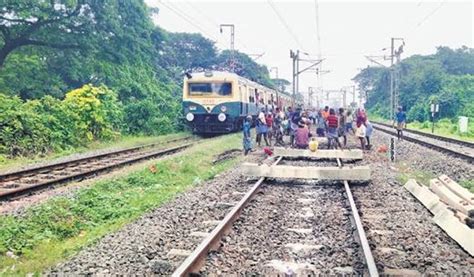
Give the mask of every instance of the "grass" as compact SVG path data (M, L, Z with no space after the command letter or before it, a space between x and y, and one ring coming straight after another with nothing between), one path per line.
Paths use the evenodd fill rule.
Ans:
M466 180L462 180L458 183L462 186L466 188L472 193L474 193L474 179L470 179Z
M52 153L30 157L18 157L11 159L4 158L0 154L0 170L3 171L27 165L33 163L52 160L74 154L97 150L105 150L115 148L125 148L157 142L162 142L177 138L189 136L189 133L182 132L173 134L158 136L124 136L116 141L110 142L102 142L96 141L84 147L73 148L59 152Z
M437 177L433 174L429 172L417 170L411 168L406 164L402 162L401 162L397 164L397 167L399 172L397 176L396 177L400 184L403 185L410 179L414 179L419 183L429 186L429 181L434 178L436 178Z
M434 134L436 135L472 142L474 142L474 120L470 119L468 122L468 133L460 133L458 130L458 121L453 122L450 120L445 118L436 121L435 124ZM420 122L415 121L407 124L407 128L427 133L431 133L432 123L428 121ZM392 122L388 120L377 115L370 114L369 119L380 122L391 124Z
M211 163L218 154L230 149L240 147L240 138L239 134L234 134L207 140L186 150L181 155L156 162L156 170L155 174L148 168L115 179L99 181L88 187L76 191L72 197L55 197L40 205L30 208L20 217L4 215L0 217L0 275L25 275L30 273L41 274L45 269L70 256L84 247L93 243L106 234L118 230L124 225L136 219L148 211L172 199L178 194L207 180L214 178L216 174L228 169L236 164L240 158L225 160L215 164ZM15 259L6 255L7 250L13 253L19 257Z
M397 181L403 186L409 179L416 179L417 183L422 184L428 186L430 185L430 180L439 177L429 172L422 171L413 169L404 163L398 163L397 166L399 172L396 177ZM457 183L466 188L471 192L474 193L474 179L469 179L465 180L462 180Z

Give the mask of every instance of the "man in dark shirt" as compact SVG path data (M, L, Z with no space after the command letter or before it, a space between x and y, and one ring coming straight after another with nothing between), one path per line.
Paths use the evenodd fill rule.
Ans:
M394 119L396 120L397 124L397 136L398 140L401 140L403 137L403 130L406 125L406 115L404 111L403 113L402 107L398 107L398 111L396 114Z

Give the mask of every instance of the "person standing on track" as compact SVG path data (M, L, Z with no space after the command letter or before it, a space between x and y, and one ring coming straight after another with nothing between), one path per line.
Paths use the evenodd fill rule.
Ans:
M283 138L283 130L282 123L284 119L284 113L279 110L281 109L277 107L274 115L273 122L273 132L275 136L275 145L277 144L284 145Z
M327 118L327 131L328 145L328 149L330 149L331 148L334 141L336 142L335 146L341 148L342 148L342 146L339 141L338 138L338 119L336 115L335 110L331 108L329 111L329 115Z
M346 112L346 122L345 126L346 130L346 133L352 131L354 134L354 130L352 126L353 119L352 116L352 111L349 107Z
M290 119L290 137L291 145L294 146L295 134L296 130L298 127L299 122L301 119L301 109L302 108L298 107L295 112L292 113Z
M262 135L264 139L267 146L269 146L269 144L267 138L268 127L267 127L264 113L264 109L262 107L262 111L260 112L256 122L256 129L257 133L256 137L256 141L259 147L260 145L261 147L261 143Z
M318 137L324 137L325 135L326 126L326 122L322 115L322 111L320 110L317 115L316 120L316 133Z
M343 144L345 148L347 144L347 138L346 133L347 135L346 124L347 118L344 108L339 108L339 114L338 121L339 119L338 130L338 135L339 137L343 137Z
M250 115L248 115L245 120L243 126L243 141L244 155L247 155L252 149L251 129L252 116Z
M265 118L266 123L267 127L267 133L268 139L270 143L270 147L273 135L273 124L274 120L273 116L271 112L268 112Z
M369 120L367 118L366 125L366 130L365 137L367 142L366 149L369 150L371 149L370 138L372 134L373 130L373 127Z
M398 111L395 116L394 120L396 120L397 124L397 136L398 140L401 140L403 137L403 129L405 128L406 124L406 115L401 106L399 106L398 109Z
M355 136L359 138L361 145L361 149L364 150L365 148L366 127L366 124L367 118L364 111L361 109L360 108L357 112L356 123L356 127Z
M325 120L327 120L327 119L329 115L329 107L327 106L326 105L323 111L322 110L322 115Z

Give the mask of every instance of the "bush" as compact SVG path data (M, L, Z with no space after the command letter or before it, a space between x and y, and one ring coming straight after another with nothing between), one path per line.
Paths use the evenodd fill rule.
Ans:
M123 120L123 110L121 105L117 100L115 93L104 86L96 87L86 85L81 88L72 91L66 94L66 99L62 101L49 96L44 97L38 100L31 100L24 102L19 98L0 94L0 155L12 156L40 154L82 145L90 141L98 139L112 139L118 136Z
M111 139L117 137L120 133L120 128L122 124L123 111L121 104L117 101L117 97L115 93L104 86L96 87L90 85L86 85L81 88L72 91L66 94L64 105L71 111L75 113L77 121L74 127L81 138L86 138L90 141L97 139Z

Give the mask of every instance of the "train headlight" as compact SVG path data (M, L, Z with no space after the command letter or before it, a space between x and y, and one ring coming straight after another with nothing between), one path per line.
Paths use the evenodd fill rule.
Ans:
M224 122L226 119L226 115L224 113L220 113L218 116L218 120L221 122Z
M186 120L189 121L193 121L194 119L194 114L190 113L187 113L186 116Z
M220 107L220 109L224 114L227 110L227 107L223 105L223 106Z

